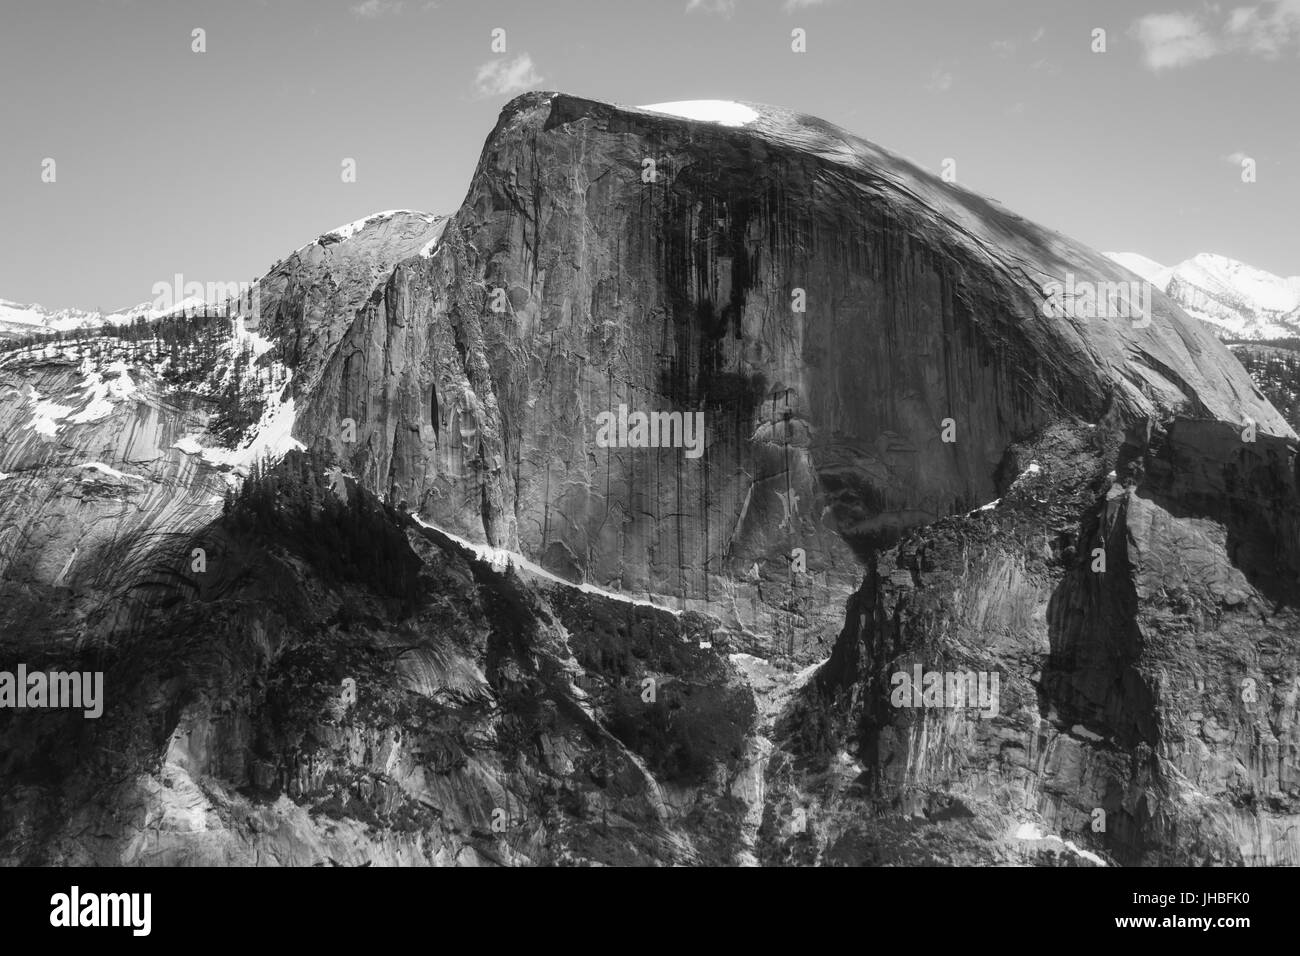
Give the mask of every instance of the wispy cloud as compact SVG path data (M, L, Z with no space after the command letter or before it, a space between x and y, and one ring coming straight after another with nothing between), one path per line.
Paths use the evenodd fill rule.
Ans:
M1267 58L1279 56L1289 48L1300 48L1300 0L1277 0L1277 2L1262 4L1256 7L1238 7L1232 11L1224 28L1233 46Z
M1134 22L1130 31L1142 45L1144 65L1154 72L1188 66L1220 55L1236 53L1273 59L1291 50L1300 50L1300 0L1267 0L1256 5L1235 7L1224 18L1216 5L1200 13L1167 13L1147 15Z
M686 13L699 12L711 14L717 14L729 18L734 12L736 5L736 0L689 0L686 9Z
M1144 61L1148 69L1155 71L1180 67L1215 56L1219 51L1217 41L1200 17L1188 14L1173 13L1148 15L1137 21L1131 29L1144 49Z
M945 92L952 88L953 82L953 78L952 74L941 67L936 67L931 74L931 78L926 88L940 92Z
M1236 151L1223 157L1224 160L1231 165L1239 167L1248 157L1243 151Z
M686 8L687 13L699 12L718 15L729 18L733 15L739 0L688 0ZM784 12L788 13L823 5L834 0L784 0L783 5Z
M991 41L989 45L994 53L1003 58L1009 58L1021 47L1021 38L1007 38ZM1029 45L1037 44L1046 36L1046 27L1038 27L1028 40Z
M363 0L363 2L350 6L350 10L353 15L362 19L375 19L387 15L400 13L404 6L403 0Z
M477 71L475 85L479 94L485 96L494 96L515 94L535 87L541 83L543 79L536 71L530 55L525 51L512 59L500 58L490 60L480 65Z

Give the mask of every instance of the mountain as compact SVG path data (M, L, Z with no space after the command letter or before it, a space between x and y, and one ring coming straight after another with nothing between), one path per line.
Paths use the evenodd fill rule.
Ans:
M104 325L121 326L140 319L153 320L183 313L207 310L224 311L228 300L239 298L239 283L233 282L201 284L196 288L185 283L182 276L176 275L171 282L159 282L154 289L163 288L154 299L110 313L75 309L49 310L38 304L23 304L0 298L0 342L51 333L94 329ZM428 223L437 222L439 217L411 210L386 210L327 231L294 252L300 254L313 247L323 247L346 240L359 230L383 222L412 219ZM247 308L245 304L236 303L235 309Z
M507 104L487 139L462 206L447 218L399 210L321 236L276 264L232 313L163 318L8 348L0 359L0 667L104 672L104 714L0 708L0 860L10 863L446 864L1271 864L1300 862L1295 666L1300 657L1300 519L1295 432L1212 333L1157 290L1136 314L1054 307L1053 282L1090 290L1129 281L1127 268L817 118L772 106L700 102L633 109L557 93L528 93Z
M1106 253L1109 257L1165 293L1188 314L1209 324L1221 338L1263 340L1290 337L1300 334L1300 277L1282 278L1220 255L1200 254L1173 267L1165 267L1146 257L1132 253Z
M52 311L37 304L23 304L0 298L0 341L43 332L66 331L97 326L105 323L118 324L128 322L140 307L107 314L71 309Z

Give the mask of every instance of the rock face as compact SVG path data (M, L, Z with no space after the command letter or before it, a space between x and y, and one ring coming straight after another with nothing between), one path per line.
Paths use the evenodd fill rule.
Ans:
M769 108L740 130L560 96L531 93L509 104L489 139L467 196L431 258L402 263L358 316L307 404L301 427L374 487L440 525L533 556L570 575L630 592L664 594L719 615L745 648L772 653L753 633L787 631L800 659L813 659L857 573L847 544L863 555L909 528L989 501L1006 445L1064 416L1206 414L1236 421L1248 416L1280 435L1290 430L1213 338L1159 295L1146 322L1043 318L1041 287L1072 272L1093 283L1124 281L1117 265L815 119ZM703 414L705 451L692 460L680 448L599 448L598 416L621 408ZM362 424L355 445L337 440L345 418ZM807 555L807 576L791 572L796 547ZM956 441L944 441L944 419L951 419Z
M159 327L113 345L93 336L3 358L0 586L6 599L4 658L104 668L112 693L101 722L0 711L0 858L9 862L484 863L1296 862L1297 529L1296 435L1223 346L1161 293L1131 301L1125 268L817 119L765 106L733 127L546 93L508 104L487 143L463 205L451 218L388 212L334 231L278 263L258 285L257 304L195 343ZM982 711L898 691L911 668L970 676L987 694ZM68 493L83 458L92 462L90 492ZM38 758L61 734L75 742L47 761Z
M119 628L112 644L75 649L12 648L50 669L102 669L111 698L101 721L83 720L79 714L15 713L6 726L3 856L6 863L198 865L400 865L730 863L743 848L739 816L725 799L729 777L738 772L754 710L748 690L730 664L691 641L702 622L563 588L556 594L480 560L438 532L424 530L351 485L344 506L293 452L281 467L248 484L226 514L189 537L211 555L210 572L197 575L175 558L167 570L195 591L188 601L135 602L131 628Z
M1261 438L1252 446L1222 422L1180 420L1119 442L1098 428L1055 427L1017 454L1040 468L1015 482L995 508L921 529L881 555L850 607L834 656L786 719L780 736L793 756L780 775L787 792L801 794L820 771L839 781L817 803L819 831L812 848L781 836L788 809L769 820L765 859L856 863L992 862L1037 859L1047 850L1066 863L1293 865L1297 858L1300 624L1297 615L1295 450L1279 439ZM998 674L1001 698L992 717L969 708L893 706L894 676L919 664L926 671ZM1027 811L1037 816L1023 840Z

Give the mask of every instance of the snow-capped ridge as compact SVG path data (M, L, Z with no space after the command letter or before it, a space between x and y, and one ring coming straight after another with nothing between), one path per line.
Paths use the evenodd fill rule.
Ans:
M398 215L411 215L421 218L430 223L436 222L438 217L432 214L409 209L395 209L377 212L337 227L322 234L316 241L318 242L323 239L346 240L369 225L375 224Z
M1163 266L1154 260L1136 253L1110 252L1104 254L1113 261L1133 272L1167 295L1188 314L1210 325L1222 337L1245 339L1274 339L1300 335L1300 276L1281 277L1220 254L1200 253L1172 267Z

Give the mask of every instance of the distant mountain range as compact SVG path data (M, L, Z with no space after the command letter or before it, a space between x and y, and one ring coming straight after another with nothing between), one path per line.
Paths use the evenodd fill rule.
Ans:
M1140 254L1108 251L1107 256L1163 291L1188 314L1209 324L1221 339L1264 340L1300 336L1300 276L1283 278L1220 255L1203 253L1172 267L1166 266Z
M105 325L126 325L137 317L155 319L190 308L200 308L205 304L203 298L189 298L167 309L158 309L148 302L110 313L72 309L50 310L38 304L24 304L0 298L0 341L46 332L65 332L86 328L95 328Z
M17 339L46 332L66 332L103 326L126 325L138 318L153 320L206 307L220 309L224 307L227 296L209 286L204 295L182 295L177 286L174 296L157 301L147 301L111 312L70 308L53 310L38 304L25 304L0 297L0 341ZM440 217L410 210L388 210L372 214L321 234L313 241L295 250L295 254L301 254L312 245L328 246L346 240L364 228L396 218L414 217L425 223L434 223ZM421 249L419 254L427 255L430 249ZM178 287L181 278L176 276ZM231 283L223 283L225 289Z

